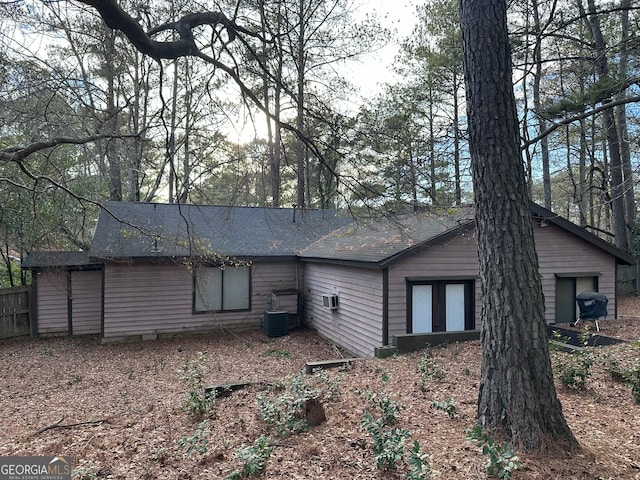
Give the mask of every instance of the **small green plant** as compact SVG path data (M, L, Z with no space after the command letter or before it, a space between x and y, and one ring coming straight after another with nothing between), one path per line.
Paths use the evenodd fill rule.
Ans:
M404 441L412 436L407 429L395 427L401 406L388 395L382 395L369 391L365 391L360 394L367 399L367 407L361 419L361 424L371 436L373 441L372 449L376 463L378 469L390 469L395 468L396 464L402 460L405 452Z
M637 404L640 404L640 365L638 365L626 371L623 376L629 386L631 390L632 396L634 400Z
M435 473L432 469L428 461L428 456L420 451L420 445L418 441L414 440L412 449L411 450L407 462L409 465L410 469L405 476L405 480L427 480L435 477Z
M324 386L322 390L322 396L324 400L331 400L340 396L340 387L344 376L341 371L339 375L329 376L325 369L316 369L313 373L315 378L320 384Z
M593 360L592 356L580 353L576 354L567 354L564 359L557 361L556 375L558 379L564 386L579 390L584 390L586 386L586 381L590 374L590 368L593 364Z
M290 358L292 353L286 350L282 350L275 348L271 347L266 350L263 354L264 356L282 358Z
M396 423L401 407L397 402L387 395L380 395L369 391L365 391L360 394L368 400L368 410L379 412L379 423L384 427L392 426Z
M443 402L435 401L431 401L431 406L437 409L445 412L450 418L454 418L457 412L457 407L455 401L448 397Z
M599 362L602 366L605 372L607 372L612 380L618 382L626 382L625 374L626 372L624 371L620 361L618 358L611 356L608 352L603 354L599 358Z
M569 342L569 337L562 335L561 331L554 329L549 340L549 351L555 351L559 350L558 344L565 344Z
M304 372L298 375L288 377L284 383L267 391L260 393L257 398L258 407L260 416L267 424L275 427L277 436L284 436L305 431L309 428L305 414L305 409L309 402L322 398L323 391L314 387L307 381L310 377L305 377ZM282 390L278 395L273 394L273 390Z
M631 392L635 402L640 405L640 356L635 359L635 365L625 371L623 375L624 379L627 383L631 389ZM636 352L640 355L640 341L632 341L632 346Z
M484 432L481 426L478 425L467 430L467 439L476 442L484 455L488 457L486 466L488 475L494 475L501 479L510 479L514 471L521 466L519 459L515 454L512 447L508 442L501 445L495 442L495 440Z
M446 378L446 372L444 368L435 358L431 356L431 350L428 349L423 352L421 359L417 362L417 369L420 376L418 383L419 388L424 392L428 383L433 380L442 381Z
M206 352L198 352L193 361L186 358L183 361L181 380L187 384L188 392L183 398L182 402L182 406L185 411L197 418L201 418L208 414L214 413L215 409L215 393L206 391L204 379L206 372Z
M241 468L235 470L224 478L227 480L236 480L261 476L264 472L266 467L266 463L273 450L270 439L264 435L255 440L253 444L248 446L244 445L237 449L235 453L235 460L242 464Z
M156 462L162 465L164 465L164 464L168 457L169 456L169 452L167 448L163 447L155 449L151 452L149 459L154 462Z
M93 480L97 478L97 474L94 470L94 468L90 463L89 465L76 467L72 471L72 478L75 480Z
M372 448L377 467L379 469L393 469L397 463L401 461L404 455L404 440L412 436L408 430L396 427L388 428L381 418L375 419L370 412L365 412L361 420L361 424L370 434L373 440L373 444Z
M193 436L189 437L183 437L177 441L178 447L183 450L185 450L187 457L191 457L194 453L200 456L204 456L208 450L208 441L210 433L208 426L209 421L208 419L199 423L197 426Z
M586 386L586 381L591 372L591 366L593 365L595 358L591 349L587 347L592 334L586 329L578 335L580 341L581 347L578 352L571 354L560 354L557 358L556 371L556 375L558 379L564 386L580 390L584 390Z

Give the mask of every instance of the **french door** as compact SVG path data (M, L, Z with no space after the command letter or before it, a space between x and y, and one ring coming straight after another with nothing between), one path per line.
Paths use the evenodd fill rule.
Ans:
M430 281L409 283L409 312L407 326L408 333L428 333L442 331L462 331L474 328L473 281Z

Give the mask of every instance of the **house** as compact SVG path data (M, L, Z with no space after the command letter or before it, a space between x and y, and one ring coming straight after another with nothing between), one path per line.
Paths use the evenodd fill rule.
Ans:
M83 256L84 264L46 257L60 254L38 254L26 264L37 274L34 289L38 301L34 334L78 333L76 302L86 303L74 281L82 274L100 272L99 300L99 332L105 341L129 338L156 338L161 335L261 325L265 311L287 310L294 324L304 322L332 341L355 354L369 356L379 347L403 336L426 332L475 331L479 326L480 289L473 209L420 210L366 219L354 219L332 211L109 202L100 215L90 253ZM632 257L576 225L533 203L531 207L548 323L573 321L576 317L575 296L588 289L596 289L610 298L610 316L615 316L617 264L631 264Z
M100 264L100 283L94 290L98 295L99 314L93 318L104 341L117 341L133 337L152 339L159 335L202 332L216 329L260 326L265 310L288 308L292 322L297 323L298 294L302 286L302 273L296 253L322 236L351 221L349 217L327 211L284 209L117 202L108 202L101 211L89 254L81 253L82 258L66 262L69 252L39 252L28 256L24 267L33 270L36 313L32 322L34 335L69 334L80 333L76 327L75 304L84 301L77 292L85 282L80 272L93 271L96 264ZM86 264L78 265L84 259Z

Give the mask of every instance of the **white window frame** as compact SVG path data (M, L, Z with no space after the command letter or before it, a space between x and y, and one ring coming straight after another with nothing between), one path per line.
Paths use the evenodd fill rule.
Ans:
M249 266L226 266L224 267L196 267L194 274L194 311L198 313L251 310L251 270Z

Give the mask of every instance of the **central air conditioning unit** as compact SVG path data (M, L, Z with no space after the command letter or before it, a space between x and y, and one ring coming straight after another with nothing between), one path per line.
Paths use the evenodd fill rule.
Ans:
M332 310L334 310L338 309L338 295L334 294L323 294L322 296L322 300L323 306Z

